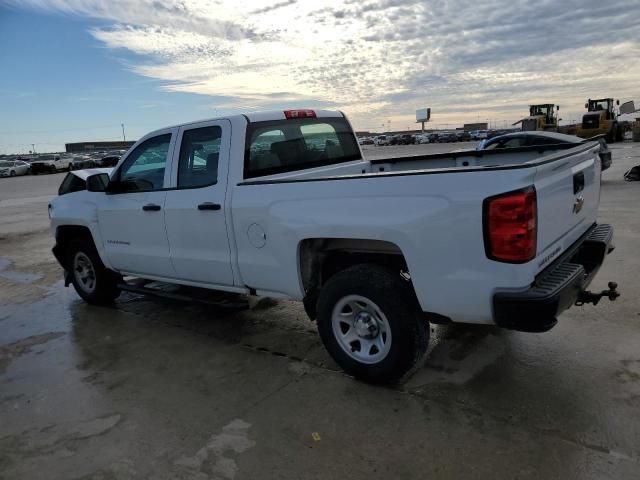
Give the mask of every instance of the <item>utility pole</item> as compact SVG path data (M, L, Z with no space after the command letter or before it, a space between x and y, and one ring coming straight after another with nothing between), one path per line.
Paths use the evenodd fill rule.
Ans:
M123 123L121 123L122 130L123 136L123 142L126 142L125 129L125 128Z
M31 144L32 146L32 153L34 154L36 153L35 148L35 144Z

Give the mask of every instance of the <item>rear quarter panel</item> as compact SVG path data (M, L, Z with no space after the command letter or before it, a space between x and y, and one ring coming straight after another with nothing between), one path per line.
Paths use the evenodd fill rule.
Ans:
M417 295L423 310L446 315L457 321L475 323L492 323L491 297L496 288L526 288L533 280L535 261L515 266L486 259L483 237L482 204L486 197L534 184L535 167L510 170L402 175L365 175L356 179L278 183L259 185L242 184L232 187L232 222L237 250L237 264L243 284L266 293L300 299L304 296L299 272L298 255L300 242L309 238L377 239L393 243L399 247L406 259ZM249 240L249 229L255 223L266 233L266 245L257 249Z

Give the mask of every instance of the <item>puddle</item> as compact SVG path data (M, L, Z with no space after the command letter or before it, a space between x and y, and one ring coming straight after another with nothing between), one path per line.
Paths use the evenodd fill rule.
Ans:
M19 283L29 284L41 279L43 276L39 274L35 274L31 273L15 271L6 269L12 263L8 260L0 257L0 278L2 278Z

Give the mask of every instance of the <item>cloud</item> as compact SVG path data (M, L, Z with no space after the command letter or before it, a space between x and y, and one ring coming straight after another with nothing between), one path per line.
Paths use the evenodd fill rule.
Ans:
M100 19L111 26L91 29L92 35L110 49L125 49L138 55L132 69L140 75L161 81L162 90L200 94L225 99L220 108L268 108L274 106L315 104L332 105L354 115L356 126L378 125L387 118L406 126L416 108L431 106L436 120L447 121L488 116L518 119L529 102L555 102L579 112L587 96L614 96L626 99L637 95L640 67L637 58L640 42L637 36L637 20L640 16L640 2L629 0L569 0L509 1L488 0L471 4L463 0L316 0L312 1L225 0L3 0L13 5Z

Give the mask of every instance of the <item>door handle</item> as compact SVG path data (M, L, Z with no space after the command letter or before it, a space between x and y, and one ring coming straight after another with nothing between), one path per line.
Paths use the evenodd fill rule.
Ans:
M146 205L145 205L141 208L145 211L159 211L161 210L161 206L156 204L148 204Z
M202 203L197 206L198 210L211 210L216 211L221 210L221 205L219 204L214 203L210 202L205 202L203 203Z

